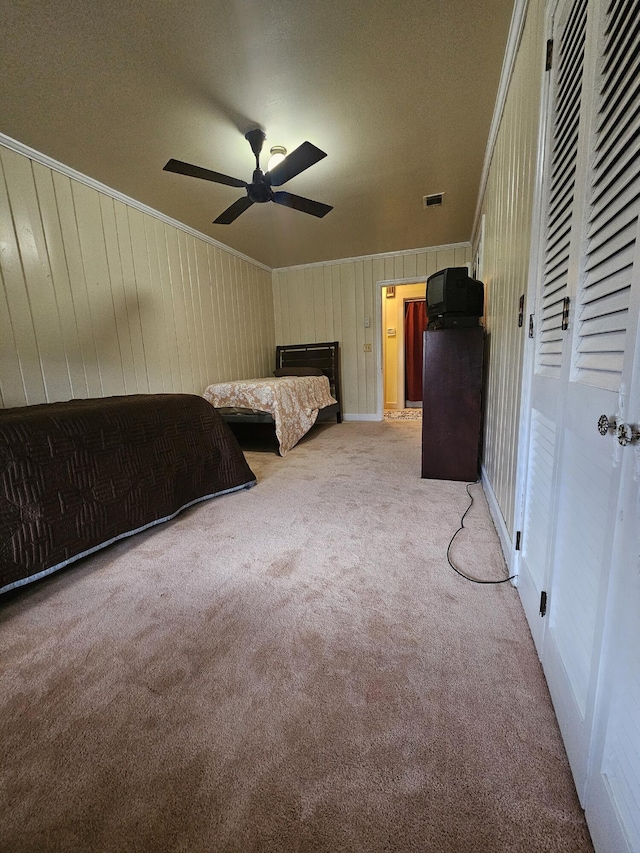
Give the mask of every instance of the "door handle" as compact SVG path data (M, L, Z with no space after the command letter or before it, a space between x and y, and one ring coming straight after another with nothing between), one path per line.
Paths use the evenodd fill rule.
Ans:
M617 430L618 441L621 446L626 446L640 439L640 429L636 426L625 423L619 423Z
M616 417L614 416L610 419L603 413L598 420L597 425L597 429L601 436L606 436L609 431L615 432L617 425Z

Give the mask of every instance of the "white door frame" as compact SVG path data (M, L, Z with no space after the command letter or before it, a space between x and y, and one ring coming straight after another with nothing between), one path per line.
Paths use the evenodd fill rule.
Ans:
M376 420L383 420L384 404L384 393L383 378L384 362L383 357L384 349L382 321L382 287L426 283L427 275L410 278L381 280L376 281L374 317L374 327L373 344L375 349L374 360L377 369L376 392Z
M533 193L528 276L526 285L524 314L525 336L523 351L522 380L518 422L520 426L517 450L513 531L523 531L527 485L530 474L529 461L533 383L537 316L538 282L543 266L545 222L544 215L545 187L545 171L548 145L547 138L551 128L550 115L552 92L550 74L543 72L541 76L540 115L538 130L535 182ZM510 574L516 574L515 586L519 587L520 596L527 615L530 628L539 656L541 655L547 621L539 617L533 610L538 594L528 573L521 572L521 550L516 551L513 541L511 559L507 559ZM544 33L551 39L553 18L556 4L552 3L546 8ZM529 323L533 323L533 337L529 337Z
M430 273L415 277L396 279L385 279L376 281L374 300L374 331L373 335L374 359L377 374L376 387L376 398L377 402L376 413L376 419L383 420L384 398L383 373L384 367L383 356L384 350L382 320L382 287L397 286L426 283ZM471 262L460 265L471 269Z

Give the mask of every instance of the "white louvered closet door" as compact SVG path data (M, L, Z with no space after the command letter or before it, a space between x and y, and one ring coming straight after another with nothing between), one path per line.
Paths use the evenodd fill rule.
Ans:
M638 426L640 422L640 369L637 331L640 300L640 0L610 0L603 10L595 135L595 151L588 214L585 263L580 287L573 374L576 383L589 383L606 389L614 401L618 397L617 420ZM616 851L640 851L640 441L621 446L614 437L606 439L612 463L620 473L621 485L617 498L610 556L609 597L605 614L604 642L596 709L591 771L587 780L586 811L598 849Z
M523 538L525 554L546 549L539 575L548 599L544 632L538 628L538 646L577 788L599 853L640 850L640 442L622 446L613 428L602 437L597 427L601 414L616 422L640 423L640 372L637 329L640 298L640 0L575 0L558 4L555 17L552 115L546 171L550 173L545 208L547 217L537 315L536 358L532 385L529 474L525 507L541 507L525 515Z
M547 621L540 618L541 593L549 587L550 558L555 528L555 509L554 498L557 474L558 434L557 425L563 374L563 357L567 347L567 331L562 328L564 300L568 295L571 247L576 241L576 198L579 188L576 181L581 132L581 112L587 15L587 0L563 0L555 11L552 29L555 58L549 73L545 183L543 195L543 242L539 263L540 270L535 315L535 363L531 386L528 478L526 483L519 577L519 591L538 652L542 656Z

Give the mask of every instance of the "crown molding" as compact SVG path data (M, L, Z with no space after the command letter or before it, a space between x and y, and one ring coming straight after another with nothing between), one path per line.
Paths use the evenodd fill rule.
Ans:
M266 265L178 221L82 173L49 157L42 153L0 132L0 145L24 156L89 187L143 213L153 217L215 247L223 250L242 260L271 273L272 269Z
M273 272L280 272L318 267L369 260L383 259L422 253L427 252L432 252L471 247L471 242L467 241L457 243L411 249L382 253L335 259L325 261L274 268Z

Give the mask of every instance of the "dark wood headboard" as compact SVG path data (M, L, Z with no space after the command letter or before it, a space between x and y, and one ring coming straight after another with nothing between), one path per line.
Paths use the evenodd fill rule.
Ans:
M339 343L335 341L317 343L276 346L276 368L289 367L318 367L329 378L331 393L338 402L340 414L341 412L340 361L339 360Z

